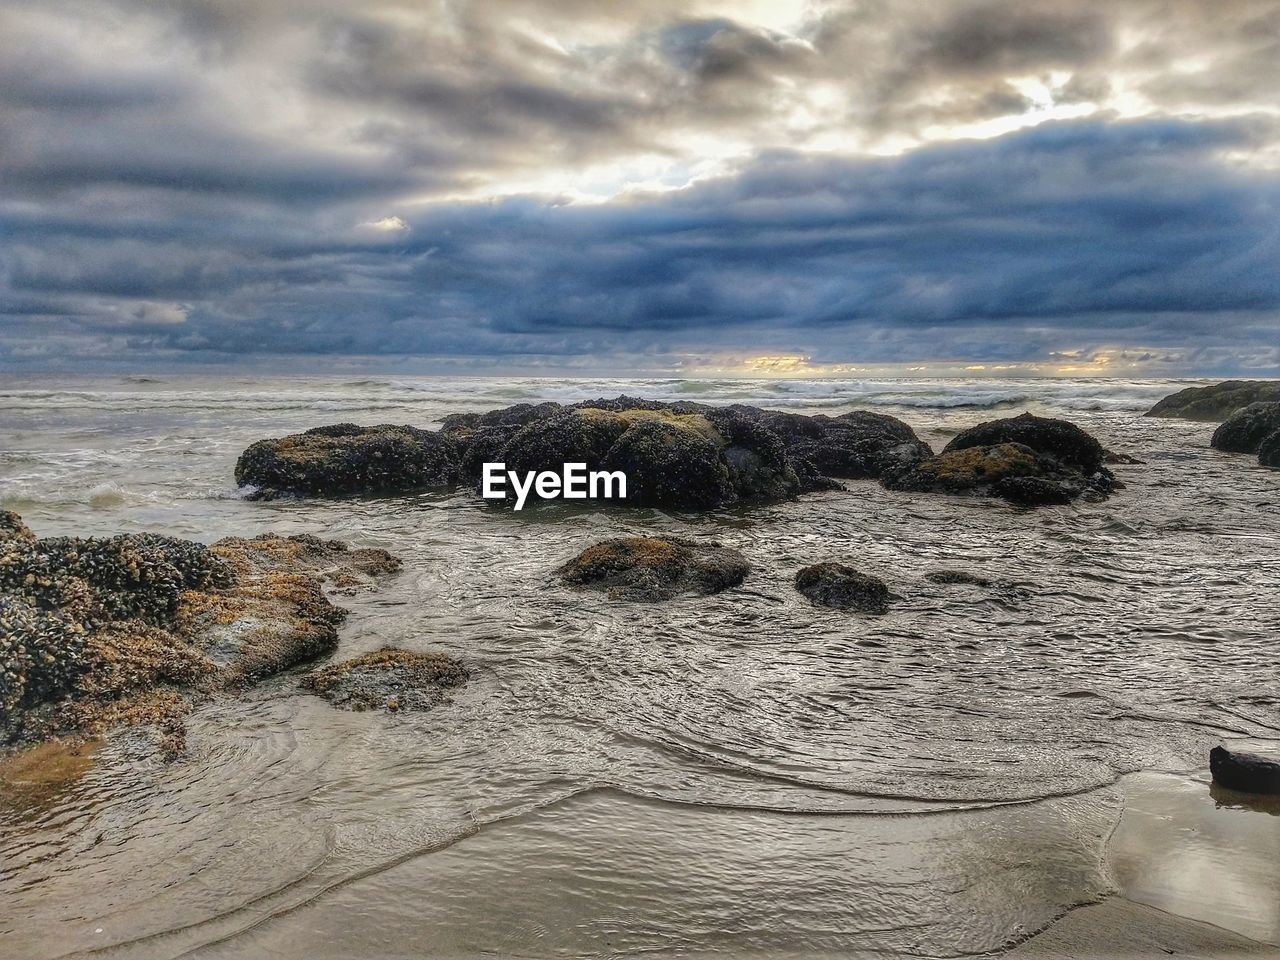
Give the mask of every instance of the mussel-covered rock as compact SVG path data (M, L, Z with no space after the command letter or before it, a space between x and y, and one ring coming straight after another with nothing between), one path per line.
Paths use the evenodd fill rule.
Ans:
M592 587L604 590L614 599L645 601L666 600L682 594L709 595L740 584L750 570L749 565L740 552L713 542L703 542L677 537L627 537L607 540L589 547L558 570L559 575L566 584Z
M254 443L242 453L235 467L236 484L249 490L250 498L268 499L281 495L333 496L414 491L449 484L459 477L458 451L447 435L409 426L384 425L364 427L349 423L314 428L303 433Z
M627 478L627 503L634 505L699 510L721 507L737 500L728 465L721 457L722 446L695 427L663 419L642 419L632 424L611 448L604 462L605 470L623 472Z
M302 678L299 685L341 708L356 710L384 709L393 712L428 710L440 703L448 690L463 685L470 677L469 671L459 660L442 653L424 653L385 648L380 650L311 672Z
M1210 752L1210 769L1214 781L1227 788L1244 792L1266 794L1280 794L1280 762L1251 753L1229 749L1223 746L1216 746Z
M886 584L878 578L865 574L846 564L828 561L805 567L795 575L795 588L814 603L820 605L877 614L885 613L889 610L890 593Z
M1280 381L1249 381L1231 380L1208 386L1186 388L1160 400L1144 415L1152 417L1179 418L1202 421L1221 422L1238 410L1253 403L1280 401Z
M34 535L18 514L4 509L0 514L0 540L12 539L27 540L34 540Z
M983 575L961 570L945 569L926 573L924 579L930 582L942 585L970 585L984 587L992 586L993 580Z
M1252 454L1258 453L1262 442L1272 434L1280 430L1280 401L1252 403L1236 411L1217 428L1211 437L1211 446L1221 451Z
M327 652L337 646L336 626L346 613L324 597L323 581L348 590L398 565L384 550L350 550L340 543L305 536L223 540L211 546L147 533L103 538L0 536L0 749L68 734L96 732L121 723L147 723L160 731L168 749L181 746L181 716L198 697L248 682ZM15 514L2 521L7 530L26 530Z

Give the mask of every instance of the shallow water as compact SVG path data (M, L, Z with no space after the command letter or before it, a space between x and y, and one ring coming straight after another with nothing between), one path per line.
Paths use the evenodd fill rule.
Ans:
M337 658L389 645L454 652L474 667L474 679L429 714L388 716L339 712L280 677L243 699L211 703L191 717L190 758L163 766L125 739L106 744L82 779L36 802L0 801L0 937L6 957L48 958L119 945L109 956L341 956L365 944L373 954L562 956L658 954L940 956L985 952L1034 932L1070 906L1118 888L1104 849L1127 807L1118 778L1135 771L1203 771L1209 747L1225 739L1280 737L1274 649L1280 610L1280 475L1207 448L1211 425L1141 418L1141 411L1183 383L1105 381L721 382L332 380L9 381L0 386L0 506L20 512L40 535L151 530L207 541L268 530L317 533L394 551L406 566L378 592L339 601L352 609ZM867 406L903 417L937 447L963 426L1024 410L1072 418L1113 448L1147 462L1115 469L1128 487L1106 503L1020 512L1000 503L887 492L872 481L786 504L698 517L549 505L515 514L487 509L467 491L339 502L247 502L234 495L230 468L249 441L337 420L434 424L446 413L536 399L580 399L625 393L835 413ZM558 586L549 571L596 538L641 530L713 537L744 551L754 570L740 590L653 606L620 604ZM886 617L857 617L813 608L789 586L796 568L824 558L846 558L885 579L900 598ZM1207 919L1257 938L1279 940L1248 897ZM999 582L993 589L931 584L922 575L940 567L979 570ZM1255 880L1277 902L1274 874Z

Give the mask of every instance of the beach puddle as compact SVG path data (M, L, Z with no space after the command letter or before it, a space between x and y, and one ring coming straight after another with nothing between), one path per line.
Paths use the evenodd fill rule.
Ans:
M1280 797L1262 797L1226 790L1203 780L1145 772L1123 780L1126 798L1124 814L1108 846L1108 867L1121 896L1175 915L1208 923L1265 943L1280 945Z

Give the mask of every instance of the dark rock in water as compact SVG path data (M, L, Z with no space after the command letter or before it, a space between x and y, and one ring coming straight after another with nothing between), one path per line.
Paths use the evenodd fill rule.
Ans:
M1280 429L1265 438L1260 445L1258 453L1260 465L1273 469L1280 469Z
M1252 403L1280 401L1280 381L1249 381L1231 380L1208 386L1187 388L1162 399L1144 414L1151 417L1178 418L1215 422L1223 421L1236 411Z
M1133 465L1143 465L1145 461L1131 455L1106 449L1104 452L1104 462L1110 464Z
M685 593L708 595L741 584L750 568L742 553L716 543L708 543L674 537L626 537L607 540L589 547L558 570L561 579L567 584L589 586L605 590L614 599L645 601L666 600Z
M1268 794L1280 794L1280 762L1249 753L1230 750L1223 746L1217 746L1210 751L1210 769L1215 782L1227 788L1244 792Z
M399 564L382 550L349 550L342 544L305 536L223 540L211 546L146 533L103 538L0 537L0 749L65 735L96 733L125 722L157 728L168 751L182 747L182 716L198 698L248 682L332 650L337 644L336 626L346 614L322 594L323 581L348 590ZM14 514L3 518L5 530L26 529Z
M940 570L926 573L924 578L931 582L946 585L954 585L958 584L988 587L994 582L984 576L964 571L954 570Z
M1020 444L1031 449L1037 454L1088 476L1102 467L1106 451L1097 440L1082 429L1069 421L1040 417L1025 413L1020 416L985 422L959 433L944 447L944 453L975 447L986 447L1001 444Z
M1069 504L1080 492L1061 482L1043 477L1005 477L992 485L991 490L993 495L1019 506L1031 507Z
M1123 485L1102 465L1106 453L1096 439L1070 422L1026 415L984 423L956 435L940 455L883 470L881 481L889 490L924 491L999 497L1019 506L1036 506L1068 503L1078 498L1101 499Z
M459 477L458 451L448 436L410 426L381 425L366 428L349 423L311 429L303 433L254 443L238 458L234 476L238 486L255 488L251 498L268 499L284 494L331 496L371 493L406 492L449 484Z
M890 595L886 584L877 578L864 574L849 566L838 562L823 562L800 569L795 578L795 588L816 604L878 614L888 612Z
M299 685L339 707L353 710L384 709L393 712L428 710L440 703L448 690L462 685L470 678L469 671L461 662L443 653L421 653L385 648L384 649L314 671L303 677Z
M755 411L760 422L778 435L797 470L828 477L854 479L880 476L885 467L886 458L894 451L898 461L911 453L916 461L932 455L932 450L917 438L913 430L900 420L889 415L860 411L856 411L833 418L823 415L810 416L770 411Z
M1211 438L1211 446L1221 451L1252 454L1258 453L1262 442L1273 433L1280 430L1280 402L1257 402L1236 411L1216 429Z
M576 411L564 411L525 424L513 435L502 449L499 459L510 470L523 474L529 471L551 471L559 473L565 463L576 462L585 463L588 470L599 469L614 445L627 430L629 424L618 416L602 412L598 414Z

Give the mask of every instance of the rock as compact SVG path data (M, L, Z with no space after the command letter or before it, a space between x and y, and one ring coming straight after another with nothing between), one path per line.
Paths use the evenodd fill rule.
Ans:
M1001 444L1019 444L1029 448L1037 454L1086 475L1093 474L1102 467L1106 452L1099 442L1085 431L1069 421L1040 417L1025 413L1020 416L989 421L963 431L954 437L944 449L945 453L976 447L986 447Z
M890 595L886 584L877 578L864 574L849 566L838 562L823 562L800 569L795 578L795 588L816 604L869 613L882 614L888 612Z
M1238 410L1252 403L1280 401L1280 381L1248 381L1230 380L1210 386L1186 388L1159 401L1144 415L1152 417L1177 418L1215 422L1221 422Z
M630 426L611 449L603 465L606 470L624 472L627 478L627 503L636 506L651 506L695 510L713 509L735 502L738 498L733 485L728 465L720 458L721 448L700 430L661 420L641 420Z
M611 598L640 601L666 600L682 594L709 595L740 584L751 568L740 552L716 543L709 543L674 537L628 537L607 540L589 547L558 570L559 577L567 584L593 587L605 590Z
M986 422L957 435L939 455L914 462L910 456L899 466L885 467L880 480L888 489L1000 497L1020 507L1068 503L1078 498L1103 499L1122 485L1103 465L1105 451L1096 440L1073 423L1025 414L1017 417Z
M1280 763L1251 753L1231 750L1223 746L1216 746L1210 752L1210 768L1214 782L1230 789L1251 793L1280 794Z
M987 577L965 571L953 570L940 570L926 573L924 578L931 582L944 585L972 585L984 587L992 586L993 582Z
M355 710L384 709L393 712L428 710L440 703L448 690L462 685L470 678L469 671L461 662L443 653L421 653L385 648L378 651L311 672L301 679L300 686L342 708Z
M856 411L833 418L823 415L810 416L770 411L757 411L760 421L779 436L797 471L826 477L855 479L880 476L885 466L885 457L891 451L897 451L897 459L901 460L907 451L913 452L916 461L932 455L932 450L917 438L913 430L899 419L884 414Z
M977 490L987 492L992 484L1005 478L1035 476L1041 472L1040 463L1034 451L1022 444L1007 443L990 446L974 447L946 452L920 462L908 470L882 479L889 489L953 493L968 493Z
M0 514L0 540L14 539L25 540L31 540L35 539L34 535L18 514L4 509Z
M410 492L453 483L459 476L458 450L447 435L408 426L385 425L362 427L349 423L311 429L303 433L254 443L239 457L234 471L237 485L251 488L250 499L268 499L281 495L339 496L357 494Z
M1280 469L1280 429L1265 438L1258 447L1259 465L1273 469Z
M991 494L1019 506L1032 507L1068 504L1079 495L1077 491L1061 482L1043 477L1028 476L1030 477L1005 477L993 484L991 488Z
M0 749L66 735L88 735L122 724L147 724L160 732L166 751L182 748L182 717L194 703L216 691L230 689L332 650L337 644L336 626L346 614L322 594L323 581L350 590L399 565L385 550L348 550L344 544L305 536L223 540L211 546L146 533L103 538L0 538ZM19 529L20 517L9 516L4 526Z
M1258 453L1262 442L1273 433L1280 430L1280 402L1255 402L1236 411L1217 428L1211 437L1211 446L1221 451L1253 454Z

